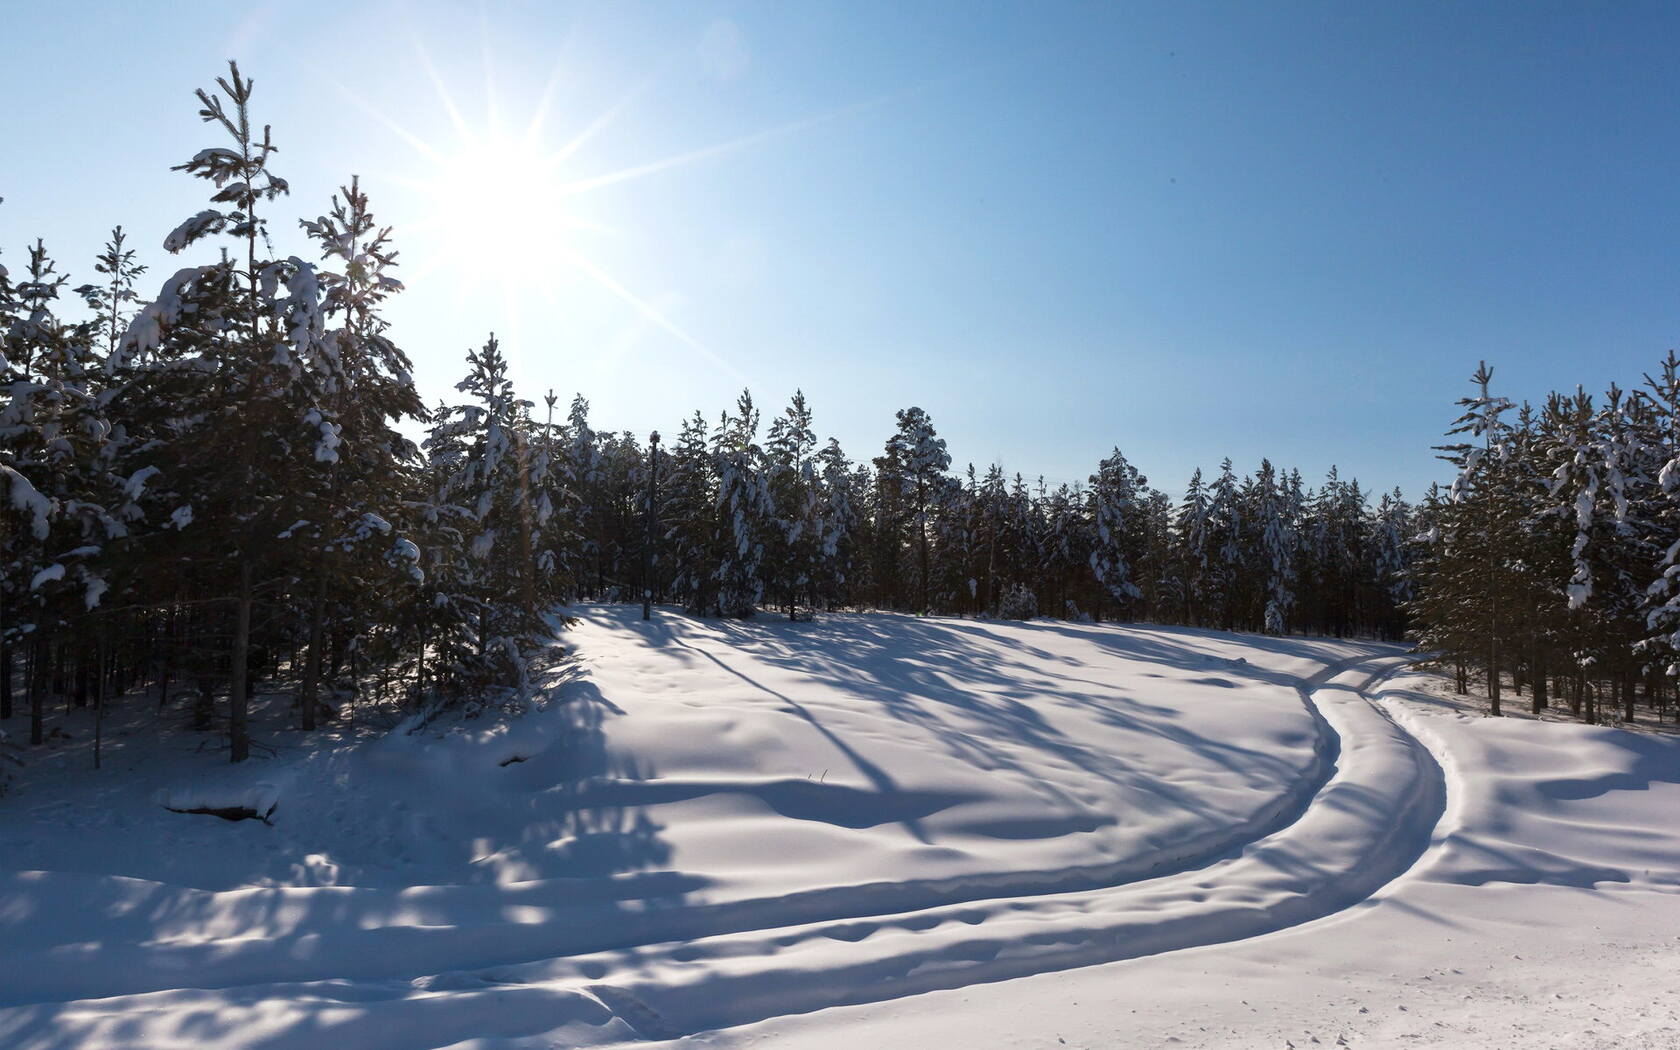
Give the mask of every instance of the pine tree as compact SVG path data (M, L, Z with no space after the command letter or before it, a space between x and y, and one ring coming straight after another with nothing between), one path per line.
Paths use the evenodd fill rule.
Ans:
M1144 553L1144 494L1148 480L1115 448L1110 456L1099 464L1098 473L1091 476L1090 500L1095 533L1088 564L1105 598L1123 618L1136 607L1143 594L1132 576Z
M1294 602L1296 532L1285 498L1277 483L1276 473L1269 459L1263 459L1255 481L1257 500L1256 512L1260 538L1261 570L1265 583L1264 631L1269 634L1280 635L1286 632L1291 608Z
M450 408L435 425L427 443L434 461L444 466L439 505L461 509L438 514L457 519L466 539L467 562L455 564L462 594L455 604L473 609L477 623L461 625L472 631L473 651L457 643L457 677L467 683L516 688L526 684L531 659L548 638L543 616L547 596L537 588L532 537L530 458L526 453L530 403L516 397L498 341L492 334L482 348L467 355L469 373L456 387L471 396L474 402Z
M708 427L699 411L685 421L667 459L661 511L666 525L661 545L669 560L668 589L690 614L703 615L712 609L715 592L715 567L711 550L716 518L713 467L708 438Z
M566 547L563 562L566 575L577 583L580 593L590 597L600 597L605 587L603 536L604 529L602 499L599 491L600 453L596 433L588 422L589 402L579 394L572 400L565 429L565 445L562 455L561 475L568 502L575 508L575 532L579 542L574 546Z
M917 406L897 412L898 429L887 443L885 456L877 462L905 503L905 522L916 552L918 587L917 612L927 613L931 607L931 520L938 489L937 480L951 464L944 440L939 438L926 412Z
M764 582L761 573L765 540L771 529L772 507L762 465L763 454L756 441L760 418L749 393L744 390L737 402L735 415L724 413L712 437L712 456L717 479L715 551L716 611L721 616L744 619L753 617L763 598Z
M177 359L194 362L184 383L161 382L156 389L177 408L160 436L165 448L159 468L178 487L193 478L194 547L214 565L206 579L233 578L233 619L228 660L231 755L235 763L248 757L249 660L254 606L259 592L283 581L289 570L272 540L304 515L313 464L337 440L323 414L321 373L329 368L320 284L314 268L300 259L260 259L258 247L267 245L267 220L260 207L288 192L287 184L269 168L275 149L267 126L258 134L249 115L253 86L231 62L229 75L216 82L228 98L200 89L200 119L221 129L230 145L205 148L177 169L213 184L212 206L179 225L164 242L166 250L178 254L213 234L227 235L244 254L242 267L225 252L220 263L179 272L130 326L119 355L158 353L168 332Z
M1489 393L1492 372L1483 362L1472 377L1479 393L1459 400L1463 411L1448 433L1469 435L1473 440L1442 447L1443 456L1459 471L1451 489L1451 504L1438 510L1443 546L1428 592L1420 597L1420 609L1432 626L1427 640L1456 659L1473 659L1479 648L1486 672L1492 715L1500 715L1503 619L1511 586L1510 562L1501 540L1513 533L1527 510L1515 484L1506 442L1509 432L1502 416L1513 407L1509 400Z
M66 281L39 240L31 247L25 278L5 291L16 299L11 323L5 334L8 403L0 407L0 477L7 494L0 515L8 614L0 630L7 652L22 642L30 645L32 671L50 656L63 661L72 628L99 603L108 587L100 561L104 542L125 531L101 504L99 453L109 430L88 385L93 373L89 326L63 322L55 307ZM28 684L31 717L30 744L42 744L45 684L33 673Z
M104 353L108 357L116 354L118 346L139 301L135 282L148 269L135 261L135 252L127 246L127 237L122 226L117 224L96 261L93 269L107 279L103 283L84 285L77 290L88 302L97 317L103 333Z
M1244 603L1247 530L1238 482L1228 457L1221 463L1221 471L1208 496L1207 518L1209 565L1203 574L1210 611L1210 622L1232 630L1238 625Z
M357 178L332 198L330 213L300 224L319 244L325 267L318 275L322 298L310 377L316 389L304 421L318 430L304 516L287 533L305 548L300 554L310 573L307 619L308 653L299 701L303 729L315 727L330 604L344 611L337 633L356 636L381 617L367 605L378 596L395 608L414 598L396 592L407 583L423 581L418 544L404 535L403 490L412 482L419 450L395 428L402 420L423 414L406 355L391 341L381 307L403 287L389 272L397 264L388 227L378 227ZM410 617L404 627L414 645L423 644L419 617ZM383 660L394 662L403 639L393 637Z
M829 609L848 603L852 596L853 572L860 519L858 508L868 487L860 487L857 472L837 441L831 438L818 454L821 499L816 591Z
M765 467L772 522L767 538L766 578L771 580L789 615L795 616L802 602L808 611L815 605L814 590L819 573L818 564L824 545L821 496L814 456L817 441L812 427L812 414L802 392L797 390L788 408L770 425L765 446Z
M1210 610L1217 605L1217 595L1213 594L1215 575L1211 537L1210 505L1201 470L1197 468L1176 511L1174 526L1180 542L1180 575L1184 582L1186 598L1185 622L1198 627L1204 624Z

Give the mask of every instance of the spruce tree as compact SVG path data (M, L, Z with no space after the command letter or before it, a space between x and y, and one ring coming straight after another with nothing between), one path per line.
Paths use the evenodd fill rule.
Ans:
M1128 616L1142 597L1142 592L1132 576L1144 553L1144 494L1148 480L1116 448L1099 465L1098 472L1090 477L1090 497L1094 536L1088 563L1104 598L1122 619Z

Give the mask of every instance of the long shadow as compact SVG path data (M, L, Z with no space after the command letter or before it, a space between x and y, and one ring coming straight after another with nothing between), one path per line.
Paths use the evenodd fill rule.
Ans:
M730 666L714 655L689 645L673 634L670 639L673 644L697 653L725 671L753 687L782 701L789 709L807 722L844 755L882 796L900 795L901 788L886 771L866 758L811 713L807 707L785 694L775 691ZM931 841L917 818L908 817L899 822L909 834L924 844Z
M815 624L758 624L667 622L648 632L649 640L699 651L679 638L682 633L705 630L751 657L840 688L929 734L952 754L980 768L1011 771L1055 802L1071 806L1075 802L996 742L1023 747L1144 794L1152 794L1188 810L1212 816L1202 800L1157 779L1142 777L1119 760L1056 730L1039 710L1018 698L1022 692L1051 693L1043 698L1048 704L1077 706L1084 714L1119 728L1136 728L1146 719L1149 731L1229 770L1251 785L1275 787L1302 772L1278 755L1213 738L1184 724L1184 712L1119 694L1113 684L1085 679L1045 664L1080 663L1028 644L1015 649L1036 662L1006 655L998 634L974 622L877 615L878 623L858 617L833 617ZM1071 633L1117 656L1207 676L1224 675L1293 689L1302 686L1302 678L1222 658L1196 648L1193 642L1214 640L1215 636L1147 629L1011 624L1011 631ZM1297 657L1324 660L1324 653L1312 644L1273 639L1270 648ZM940 717L941 709L972 721L985 732ZM761 689L750 677L708 654L713 662ZM1228 684L1226 679L1210 676L1200 683L1211 687ZM1371 656L1392 652L1393 647L1368 646ZM809 709L801 706L802 718L814 719Z
M283 795L275 828L215 824L229 851L256 866L279 852L299 857L327 848L412 854L380 872L389 885L249 884L219 891L104 874L61 872L0 874L0 942L19 947L0 954L0 1005L87 998L181 987L226 987L258 981L412 976L547 951L559 929L582 945L622 944L623 932L660 914L680 913L708 879L666 869L672 851L651 808L661 800L636 795L637 786L659 784L658 770L609 748L605 724L620 711L575 667L556 685L561 701L545 712L512 722L506 734L428 745L395 739L348 751L338 782L297 783ZM355 807L379 806L364 822L324 830L318 826L335 812L358 818ZM340 880L371 871L357 863L339 869ZM382 831L364 843L352 840L363 827ZM207 820L166 814L158 820Z
M619 619L654 646L670 646L705 660L777 700L812 725L854 763L891 808L892 793L901 790L888 774L859 754L809 708L686 639L706 637L754 659L837 687L927 732L955 755L979 767L1014 771L1049 798L1078 810L1085 807L990 741L1000 738L1030 747L1140 794L1153 796L1225 825L1231 815L1216 812L1189 790L1141 774L1113 757L1057 732L1036 709L999 691L1034 685L1063 691L1046 702L1076 706L1086 715L1121 728L1145 730L1229 769L1250 785L1282 794L1261 805L1245 826L1259 838L1297 820L1334 771L1340 743L1307 697L1313 687L1350 665L1397 652L1393 646L1354 646L1354 656L1333 662L1308 678L1272 672L1202 651L1167 637L1141 636L1111 628L1095 629L1112 650L1188 672L1206 673L1211 668L1292 687L1315 725L1315 759L1304 768L1262 750L1213 739L1178 723L1182 712L1119 696L1109 684L1104 693L1068 692L1057 684L1073 678L1000 654L997 634L969 623L887 616L832 618L818 624L746 624L694 620L671 614L651 623L629 620L608 606L585 614ZM1073 884L1105 885L1164 874L1163 867L1107 864L1073 870L1043 881L1061 891ZM1159 860L1180 871L1234 855L1244 844L1201 837ZM1327 654L1311 644L1281 642L1278 650L1322 662ZM936 712L942 707L976 720L984 732L949 723ZM949 899L977 899L996 894L976 886ZM1030 646L1037 659L1083 663ZM1186 631L1189 641L1221 641L1219 634ZM919 824L908 828L921 841L928 841ZM1032 894L1030 887L1011 887L1010 893Z
M1031 775L1029 768L937 716L939 706L957 711L1050 755L1118 782L1137 783L1120 762L1064 735L1021 698L993 691L1021 691L1022 682L1077 683L1079 679L997 653L995 636L981 628L900 618L891 632L862 621L821 626L788 625L780 630L707 623L748 654L780 667L837 682L909 723L925 727L959 751ZM543 748L503 768L511 783L558 800L557 809L503 852L541 848L558 838L593 843L570 858L579 879L574 888L588 896L587 884L623 886L622 876L666 861L670 853L642 807L621 805L590 786L602 782L653 782L656 773L608 751L601 726L612 705L587 680L569 683L567 729ZM1264 759L1291 768L1274 757L1215 741L1174 724L1179 712L1122 697L1065 691L1051 701L1098 708L1130 728L1147 719L1151 727L1234 769ZM891 776L849 746L808 707L760 683L684 639L699 626L667 617L643 628L649 642L685 651L686 662L708 661L783 702L836 745L881 794L901 792ZM1116 637L1116 632L1100 639L1108 648L1185 672L1232 675L1304 689L1302 679L1228 662L1168 637ZM451 969L482 965L475 957L539 957L537 943L522 948L518 926L498 929L493 950L452 948ZM301 926L319 931L325 922L365 919L370 901L352 898L313 914ZM288 957L338 959L354 940L324 948L305 937L277 942ZM641 907L625 910L617 936L632 935L651 898L605 893L607 925L623 900L641 901ZM678 907L692 886L677 879L650 897ZM399 972L430 972L421 953L397 960ZM1019 650L1039 661L1078 664L1032 645ZM679 937L726 931L731 921L707 931L705 917L697 914L694 932L677 931ZM520 887L497 887L508 908L521 905ZM449 901L439 899L436 914L445 921L457 917ZM424 901L405 900L400 913L411 918ZM910 656L895 635L909 635L916 649ZM206 986L249 983L234 975ZM646 872L647 879L668 879L674 873ZM1085 880L1076 872L1074 882L1056 889L1074 889ZM1084 682L1095 689L1113 689L1099 682ZM179 975L159 987L178 986ZM401 941L386 947L402 952Z

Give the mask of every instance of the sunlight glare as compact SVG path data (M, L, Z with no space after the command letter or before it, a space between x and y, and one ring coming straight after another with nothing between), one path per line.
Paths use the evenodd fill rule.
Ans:
M581 225L563 206L564 194L551 160L519 138L472 141L456 153L442 157L437 175L424 186L433 210L423 225L437 231L444 249L460 269L484 273L486 268L527 279L542 271L553 269L564 256L569 233Z

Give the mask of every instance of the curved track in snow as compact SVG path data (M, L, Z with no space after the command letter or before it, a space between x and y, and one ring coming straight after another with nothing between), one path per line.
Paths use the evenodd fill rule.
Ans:
M335 980L309 980L320 971L310 949L279 961L266 943L137 944L129 972L141 985L83 992L123 998L40 1006L52 1033L114 1031L125 1015L160 1010L212 1016L284 1037L314 1031L348 1046L439 1047L474 1038L534 1036L566 1025L594 1031L604 1041L665 1038L831 1007L886 999L1253 937L1332 915L1370 897L1421 857L1446 803L1442 770L1426 749L1370 700L1374 685L1409 662L1404 657L1364 657L1331 665L1297 687L1319 730L1318 763L1245 837L1184 850L1174 872L1132 870L1124 864L923 884L849 898L808 893L782 902L744 901L672 913L616 914L617 925L596 932L613 950L588 954L588 932L570 931L563 950L537 926L490 927L464 939L462 928L394 927L345 931L344 946L385 963ZM40 960L39 989L63 991L74 956ZM19 971L6 999L29 1003L31 976ZM441 974L427 962L446 956L453 968Z
M1301 685L1302 697L1322 719L1337 756L1333 772L1296 821L1200 869L1078 892L1002 898L859 920L810 924L546 963L474 975L492 983L576 983L649 1038L667 1038L828 1007L862 1003L1243 939L1323 918L1357 904L1409 869L1422 856L1446 804L1443 771L1428 750L1372 702L1371 689L1409 661L1395 658L1335 664ZM1382 662L1375 672L1361 665Z

